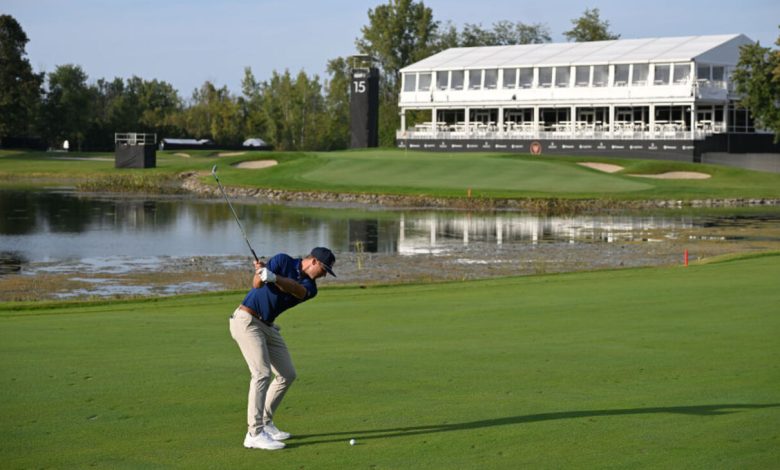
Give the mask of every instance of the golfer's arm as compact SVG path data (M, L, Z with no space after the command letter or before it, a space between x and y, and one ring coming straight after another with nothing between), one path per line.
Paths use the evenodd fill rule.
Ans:
M304 286L293 280L277 274L275 284L279 289L294 296L299 299L304 299L308 293ZM253 288L258 288L262 287L264 283L260 277L259 270L260 268L266 266L262 261L254 264L256 269L252 284Z
M307 291L305 287L297 282L293 280L280 275L276 275L276 279L275 284L279 289L285 292L290 294L299 299L303 299L307 296Z

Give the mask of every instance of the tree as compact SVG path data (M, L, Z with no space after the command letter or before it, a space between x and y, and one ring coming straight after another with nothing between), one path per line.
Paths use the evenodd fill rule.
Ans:
M263 97L261 84L256 79L250 67L245 67L244 74L242 81L242 95L238 101L244 121L244 131L245 137L257 137L267 139L266 132L267 125L266 121L266 117L263 111Z
M295 80L293 91L294 104L293 109L293 142L294 148L302 150L311 150L319 148L324 132L324 100L322 94L322 89L317 74L309 78L302 69Z
M430 55L436 37L437 23L433 21L433 12L421 2L417 3L412 0L389 0L388 4L379 6L368 11L369 24L361 28L363 38L356 40L356 45L360 53L370 55L378 60L384 75L384 84L395 91L400 81L400 69Z
M242 130L243 124L239 107L237 101L231 96L227 87L217 88L210 81L206 81L201 87L193 92L192 104L183 114L183 127L188 134L196 138L211 138L215 143L229 145L240 144L243 140Z
M109 82L101 77L92 88L92 100L93 118L86 136L85 140L89 142L89 148L95 149L108 150L112 148L114 141L114 132L127 132L137 129L133 123L137 122L137 116L132 114L134 110L130 105L130 100L127 99L124 81L118 77Z
M19 24L11 15L0 15L0 138L7 136L29 136L34 130L34 125L42 90L43 74L34 74L26 57L25 46L30 41Z
M349 147L350 135L350 96L349 92L350 84L350 68L346 60L342 56L328 61L327 72L330 76L325 85L326 92L325 99L325 121L326 131L323 142L323 150L343 149Z
M138 124L143 131L161 134L175 132L174 128L175 116L182 108L182 101L174 87L169 83L155 79L150 81L141 79L137 77L132 77L133 85L128 84L128 88L133 89L137 96L137 102L140 113Z
M509 45L538 44L550 42L551 38L549 30L545 25L539 23L533 24L527 24L520 22L513 23L509 21L500 21L493 24L493 30L496 41L496 45Z
M395 145L395 131L401 125L396 103L401 81L400 71L403 67L420 60L438 51L437 33L438 23L433 20L433 11L421 2L417 3L412 0L389 0L387 4L368 10L369 24L360 29L364 37L356 40L356 45L360 53L372 56L378 61L381 73L379 100L380 101L379 136L380 146L391 146Z
M456 39L457 46L466 47L529 44L538 44L552 41L547 27L541 24L525 24L521 22L500 21L493 24L493 30L483 29L480 24L465 24L459 35L451 24L441 37L443 41L439 44L452 43L453 34Z
M733 74L733 78L738 93L742 94L741 104L748 108L760 127L774 131L775 135L775 142L780 141L780 51L763 47L758 43L741 47L740 58L738 64ZM780 37L777 38L776 45L780 47Z
M274 70L270 81L262 83L263 103L263 110L268 124L267 131L268 141L280 150L293 150L293 138L291 130L292 116L292 77L287 69L282 76Z
M93 93L86 83L88 77L79 65L68 64L57 67L54 72L48 73L48 91L44 99L44 120L46 124L46 134L49 140L50 144L57 145L64 140L69 140L72 147L81 150L90 125L93 120Z
M308 77L304 71L300 71L294 79L287 69L283 75L273 71L271 81L262 83L262 91L263 97L262 104L267 124L267 133L268 139L277 148L281 150L308 150L322 148L326 133L327 126L325 102L318 76Z
M601 21L598 8L590 9L586 9L582 17L571 20L573 27L570 31L563 32L568 41L583 42L609 40L619 39L620 35L613 34L609 30L609 22L605 20Z
M85 137L85 147L91 150L109 150L114 148L114 133L137 132L156 133L159 139L168 136L177 136L182 133L176 123L182 108L182 102L176 90L169 83L156 80L148 81L134 76L124 81L120 78L115 78L110 82L102 78L90 87L92 100L91 107L93 111L88 133Z

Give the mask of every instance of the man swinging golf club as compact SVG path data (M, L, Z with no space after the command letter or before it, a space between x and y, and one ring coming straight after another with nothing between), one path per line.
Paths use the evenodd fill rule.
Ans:
M274 320L286 310L317 295L316 280L328 273L335 276L332 269L336 259L330 248L316 247L303 259L295 259L285 254L277 254L268 261L267 265L260 261L254 260L255 273L252 283L252 288L230 318L230 332L239 347L251 373L247 409L248 431L244 440L244 447L271 450L283 449L285 445L282 441L289 438L290 434L279 430L273 423L273 415L296 376L296 372L286 345Z

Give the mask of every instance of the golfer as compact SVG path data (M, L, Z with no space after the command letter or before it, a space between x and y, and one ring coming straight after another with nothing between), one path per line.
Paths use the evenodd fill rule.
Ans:
M317 246L303 259L295 259L285 254L276 254L265 264L256 260L252 288L230 318L230 331L248 365L251 376L249 389L247 413L248 429L244 442L244 447L271 450L283 449L285 445L282 441L289 438L290 434L279 430L273 423L273 415L296 376L296 372L286 345L275 322L276 318L288 309L311 299L317 295L316 279L324 276L328 273L335 276L332 268L335 262L335 257L330 249Z

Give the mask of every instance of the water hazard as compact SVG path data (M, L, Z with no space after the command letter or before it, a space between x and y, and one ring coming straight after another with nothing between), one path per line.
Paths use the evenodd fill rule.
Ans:
M312 246L330 246L338 255L336 282L404 281L418 279L456 279L627 266L671 264L681 259L683 249L691 251L694 259L728 252L774 248L780 243L780 210L773 208L736 211L669 211L639 214L597 214L570 216L538 216L514 212L479 213L458 211L382 210L378 208L321 208L236 203L235 207L257 254L270 255L280 251L295 255L305 254ZM60 275L72 285L66 292L53 293L54 297L168 294L231 287L230 273L246 272L249 251L230 210L222 200L85 196L66 191L24 192L0 192L0 269L2 283L10 276ZM148 282L133 280L141 273Z

